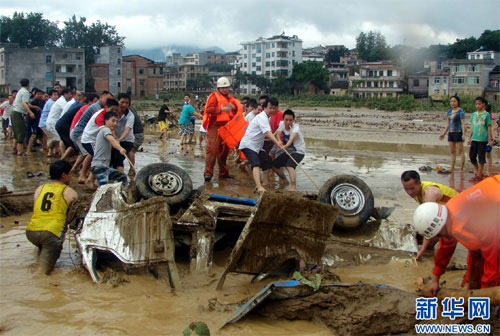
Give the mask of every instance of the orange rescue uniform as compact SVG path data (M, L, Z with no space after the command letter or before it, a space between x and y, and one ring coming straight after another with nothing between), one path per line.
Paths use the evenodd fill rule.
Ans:
M500 269L500 174L486 179L479 183L455 196L446 203L448 214L449 231L454 239L450 240L441 239L440 244L435 256L435 265L432 273L438 277L444 273L447 265L452 256L458 241L469 250L467 275L472 279L480 279L481 288L499 286ZM474 263L479 263L479 274L474 274L478 268ZM472 253L477 258L471 258ZM469 270L473 270L470 275Z
M216 161L218 162L219 168L219 178L229 177L229 169L227 163L227 157L230 150L218 133L218 129L229 121L240 111L242 111L242 105L237 99L228 94L226 96L222 94L217 90L211 94L207 100L203 117L203 127L207 130L206 139L206 163L204 172L204 176L213 176ZM221 109L225 107L229 102L236 107L229 112L223 112Z

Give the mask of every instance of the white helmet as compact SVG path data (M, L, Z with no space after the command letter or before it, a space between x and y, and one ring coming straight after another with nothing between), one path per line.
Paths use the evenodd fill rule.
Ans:
M227 77L222 77L217 80L217 88L222 88L229 87L232 85Z
M433 202L426 202L417 207L414 213L413 220L413 224L417 232L423 236L424 238L429 239L437 235L445 225L447 219L448 213L446 206Z

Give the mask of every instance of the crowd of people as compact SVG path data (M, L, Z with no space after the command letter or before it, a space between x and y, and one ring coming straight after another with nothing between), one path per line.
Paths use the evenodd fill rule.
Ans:
M85 184L89 188L93 189L108 182L110 178L124 183L128 181L123 169L125 157L133 165L135 161L135 154L144 140L144 130L141 120L131 108L131 97L125 93L121 93L115 98L109 91L103 91L99 96L93 93L89 94L70 88L63 88L57 83L47 93L35 87L29 91L29 79L20 80L21 88L10 95L6 101L1 104L3 133L6 139L13 139L13 154L20 156L30 156L37 151L35 145L40 145L45 156L58 158L69 162L72 157L77 157L68 174L79 171L78 183ZM128 174L133 175L135 170L130 170Z

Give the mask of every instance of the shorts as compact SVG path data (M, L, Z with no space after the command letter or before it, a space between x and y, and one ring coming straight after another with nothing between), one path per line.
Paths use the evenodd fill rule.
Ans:
M448 142L464 142L463 137L463 133L461 132L448 132Z
M135 153L138 151L144 140L144 133L136 133L138 134L134 134L135 139L134 142L133 147L131 151Z
M110 166L113 168L122 167L124 166L123 161L124 163L125 158L119 151L114 148L112 148L111 153L111 157ZM126 151L128 154L132 149L134 144L131 142L124 141L120 142L120 144Z
M166 122L164 121L158 121L158 125L159 125L161 131L166 130L168 130L168 126Z
M194 130L195 124L195 120L197 119L193 118L190 118L190 121L193 127Z
M486 152L486 146L487 142L484 142L472 141L470 146L469 155L470 160L472 164L477 164L477 163L479 159L479 163L484 165L486 162L485 154Z
M47 123L43 130L48 137L52 140L56 141L60 141L61 140L59 136L59 135L55 129L55 125Z
M3 129L7 129L9 126L9 122L10 118L4 119L2 117L2 127Z
M25 122L25 118L23 114L15 111L12 111L11 116L12 126L14 134L14 137L17 143L23 144L25 140L26 126Z
M243 148L245 149L241 149L250 164L252 168L255 167L260 167L263 171L268 170L272 168L272 160L269 156L265 151L260 151L258 154L254 151L248 148Z
M64 238L64 234L58 237L49 231L34 231L26 230L26 236L29 241L33 244L38 247L40 255L40 266L46 275L53 269L53 268L62 251Z
M92 167L91 169L97 180L99 187L103 185L108 184L110 179L117 182L122 182L125 187L127 186L128 182L127 177L124 173L112 168L98 167Z
M274 161L273 159L272 165L277 168L286 167L290 167L295 169L297 165L295 163L287 154L283 152L282 154L278 156ZM294 153L290 153L290 154L297 163L300 163L304 157L304 154L296 153L298 152L292 152Z
M262 150L269 154L271 151L274 145L274 143L270 140L265 140L264 143Z
M183 124L179 124L179 135L185 135L183 134L190 135L194 134L194 127L192 123L190 122Z
M71 131L70 134L70 138L75 146L82 156L87 156L85 155L89 154L86 149L82 146L81 139L81 137L75 139L75 138L71 136Z
M26 121L27 119L26 126L27 124L26 129L27 127L26 133L27 137L33 135L31 134L36 134L36 136L40 138L41 137L43 136L43 132L38 126L40 118L40 116L39 116L34 119L30 118L32 117L27 116Z
M90 143L81 143L86 152L92 156L94 156L94 145Z

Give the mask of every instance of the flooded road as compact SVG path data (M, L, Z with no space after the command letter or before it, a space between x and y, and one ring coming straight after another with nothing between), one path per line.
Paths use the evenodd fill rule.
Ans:
M65 333L83 335L105 334L110 335L179 335L192 321L205 321L214 335L331 335L330 331L317 322L276 320L253 316L243 319L240 323L217 331L232 311L209 310L208 300L215 298L222 304L234 304L258 292L267 282L250 283L251 276L234 274L228 276L223 290L219 292L215 288L228 256L228 251L216 253L213 272L207 277L197 278L190 275L188 261L180 259L178 264L184 291L174 294L151 275L123 274L124 282L115 287L109 284L94 284L85 270L79 268L79 257L73 236L68 233L62 254L51 276L35 276L36 260L33 247L23 234L30 215L0 218L0 305L0 331L7 335L24 335L28 334L55 335ZM332 176L340 174L353 174L363 179L374 192L376 206L397 206L391 219L404 224L409 223L417 204L407 196L401 187L399 179L402 171L426 165L445 166L448 162L448 147L434 145L374 144L368 141L354 142L335 140L316 140L309 138L306 142L308 152L301 166L320 186ZM428 259L418 264L411 259L395 261L384 265L365 265L333 269L343 281L379 282L412 292L415 278L431 275L432 259ZM167 162L180 166L188 172L196 189L203 184L204 153L202 147L194 144L181 149L177 138L171 138L167 144L157 141L157 135L148 134L141 152L137 153L136 165L138 169L155 162ZM48 162L37 152L31 157L15 157L10 154L10 145L1 140L0 183L15 191L34 190L38 185L47 181ZM253 184L249 175L238 170L233 163L230 174L235 178L219 182L216 177L212 184L207 185L208 191L234 196L258 198L252 193ZM470 185L471 172L467 171L463 176L440 175L433 171L424 175L423 179L442 183L462 190ZM297 169L297 188L304 192L318 192L302 171ZM457 287L465 271L456 271L445 274L444 279L450 280L450 287ZM43 176L26 179L27 171L35 172L44 171Z

